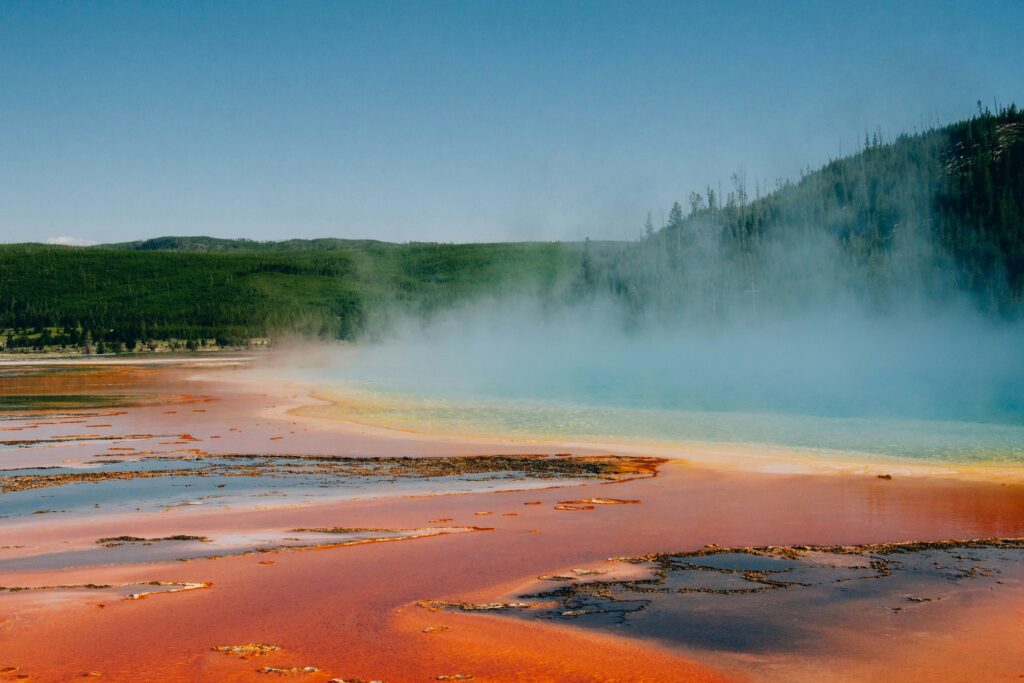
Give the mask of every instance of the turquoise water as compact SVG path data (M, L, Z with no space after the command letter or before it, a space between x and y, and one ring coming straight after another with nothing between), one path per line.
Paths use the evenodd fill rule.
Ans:
M535 316L488 309L485 313L410 328L381 343L359 347L331 358L329 366L303 371L303 380L338 389L338 396L358 396L347 417L391 426L467 433L584 440L741 443L798 448L826 455L833 451L934 461L1024 464L1024 325L999 325L966 314L898 319L829 315L716 329L659 328L630 333L596 316L569 320L562 313L546 321Z
M1024 426L1011 423L866 417L833 417L793 413L693 410L626 407L576 403L563 400L428 395L365 382L335 383L329 393L347 401L339 417L392 427L466 434L497 435L526 438L554 437L568 440L665 442L683 444L698 442L738 443L788 447L828 456L837 451L862 454L870 459L890 457L945 462L1024 464Z

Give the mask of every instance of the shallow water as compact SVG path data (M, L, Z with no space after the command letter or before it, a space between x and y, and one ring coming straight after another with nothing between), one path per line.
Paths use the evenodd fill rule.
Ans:
M461 434L505 435L517 437L549 437L571 440L666 442L684 445L696 442L742 443L793 448L818 457L835 456L837 452L867 459L902 458L932 462L1024 464L1024 425L1004 422L840 416L836 417L795 413L690 410L649 407L626 407L594 403L485 396L431 395L404 390L378 382L354 382L346 384L339 382L326 388L325 395L339 404L314 409L317 415L400 428Z
M529 472L514 470L463 473L449 476L402 477L383 470L378 474L361 475L340 471L324 471L322 462L302 458L230 457L206 456L198 459L152 458L103 463L86 467L50 467L1 470L0 482L17 481L19 477L40 477L89 473L155 473L168 470L171 474L149 478L113 478L96 481L72 481L46 487L3 491L0 495L0 518L36 514L99 512L164 510L192 506L264 506L391 496L446 494L539 488L580 483L584 479L568 476L555 479L534 476Z
M845 647L841 629L869 629L882 638L897 636L916 613L938 615L944 603L970 598L969 594L1020 587L1024 578L1024 548L1018 540L1005 545L939 543L919 548L873 548L792 552L789 557L749 550L672 555L632 560L651 574L635 580L571 581L549 590L518 596L533 607L498 611L517 617L536 618L660 640L669 644L714 651L753 654L820 651L824 640L839 635L828 647L838 651Z
M510 307L465 311L425 324L410 324L378 342L325 351L320 360L300 357L291 366L317 362L320 366L290 370L299 379L333 391L334 397L348 402L334 415L394 427L472 434L601 441L693 443L704 442L739 443L803 449L820 458L835 450L865 458L890 457L932 461L1024 463L1024 351L1019 324L995 324L960 311L876 318L839 310L755 322L693 327L655 323L626 331L609 311L546 312Z
M126 564L183 561L202 559L217 559L224 556L258 553L269 553L372 542L409 539L474 531L472 527L432 527L420 529L340 529L334 530L284 529L245 533L218 533L213 537L179 537L148 538L130 537L97 539L95 547L57 551L46 549L30 554L6 558L0 556L0 572L61 569Z

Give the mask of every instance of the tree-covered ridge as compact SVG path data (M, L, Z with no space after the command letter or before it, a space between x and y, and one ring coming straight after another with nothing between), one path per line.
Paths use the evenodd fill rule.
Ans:
M771 193L756 187L753 198L741 174L734 175L732 189L723 197L712 188L690 195L687 212L676 202L665 225L656 231L649 218L643 238L593 277L627 300L635 315L726 317L766 309L800 309L814 303L846 298L880 309L965 295L986 312L1012 316L1024 299L1024 114L1012 106L995 113L980 109L974 118L884 144L876 137L866 137L863 151L803 175L798 182L780 182Z
M137 343L152 339L215 340L222 345L237 345L251 338L290 335L348 340L384 324L388 315L400 313L427 314L478 297L513 293L550 295L562 286L562 278L578 269L580 246L569 244L514 243L498 244L422 244L400 245L365 242L354 248L323 249L286 247L233 248L210 251L26 245L0 245L0 332L17 346L76 345L102 342L134 348Z

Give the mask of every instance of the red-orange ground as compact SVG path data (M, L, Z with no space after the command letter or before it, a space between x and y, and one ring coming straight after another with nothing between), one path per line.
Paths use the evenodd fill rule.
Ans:
M17 546L67 542L69 548L86 547L103 536L192 534L212 536L233 531L322 526L421 528L442 517L451 525L495 527L492 531L338 548L156 564L25 572L0 572L0 586L143 582L148 580L212 582L207 589L123 601L103 591L0 593L0 670L0 681L27 674L35 681L67 681L97 671L106 680L266 680L259 667L318 667L320 672L297 675L297 679L436 680L439 675L468 674L475 680L627 681L708 680L744 678L743 659L670 649L650 642L602 634L552 622L529 621L476 613L433 612L416 605L419 600L442 599L484 602L505 599L536 576L570 567L596 566L610 556L696 549L706 544L735 545L841 544L1024 535L1024 486L947 480L717 472L676 462L665 465L657 479L533 491L369 500L274 509L188 510L93 516L79 521L64 515L42 515L0 526L1 557L17 557ZM482 452L480 445L363 436L264 415L279 399L185 381L181 370L133 372L132 381L165 395L203 401L201 414L190 403L104 410L109 434L190 434L187 445L161 446L225 452L330 452L343 455L536 451L536 447L502 445ZM982 680L1024 673L1024 596L1017 592L945 607L933 616L947 625L881 646L870 639L870 622L864 622L863 665L842 670L828 667L828 652L812 662L778 661L778 676L841 680L855 678ZM87 445L18 450L20 464L89 457L104 449ZM216 645L270 643L282 649L253 660L212 650ZM593 510L555 510L558 501L595 497L640 500L638 505L596 505ZM36 426L31 432L80 434L81 424ZM106 369L115 385L127 377ZM142 451L158 446L124 441ZM451 627L425 634L427 626Z

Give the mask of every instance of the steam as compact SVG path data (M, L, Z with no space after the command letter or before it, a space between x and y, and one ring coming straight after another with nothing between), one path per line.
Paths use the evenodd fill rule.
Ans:
M831 231L821 229L803 204L782 205L790 220L755 249L736 254L722 238L723 221L702 212L623 250L589 247L582 253L581 282L545 297L514 296L483 301L427 319L406 317L375 343L362 346L353 365L337 372L346 379L379 388L462 398L504 398L559 401L568 404L696 411L750 412L823 416L1024 423L1024 324L991 315L958 288L954 268L930 240L925 221L908 209L885 237L887 248L861 259ZM841 211L815 219L833 225L846 220Z
M936 186L953 180L943 162L944 132L918 138L902 137L888 147L874 141L861 155L833 163L791 185L781 183L767 198L750 200L742 173L726 197L713 190L691 195L689 216L676 204L662 230L648 225L641 240L628 246L588 243L581 250L578 278L561 290L534 296L509 294L429 317L406 317L373 342L360 345L353 362L333 370L340 379L377 389L455 398L470 406L477 399L506 399L593 408L637 408L658 413L665 424L702 414L810 416L858 421L861 431L895 421L931 421L917 432L932 432L927 448L937 448L937 422L994 423L984 449L1020 452L1024 437L1024 325L1011 289L999 272L968 273L944 249L942 226L955 218L937 211ZM958 450L970 450L977 430L957 428ZM884 428L870 448L885 451Z
M796 413L830 417L885 417L957 420L1024 422L1024 351L1020 324L995 322L967 307L949 308L940 313L903 311L898 315L871 316L856 306L817 307L785 316L701 326L688 321L631 327L623 324L621 308L608 299L585 305L551 310L527 301L485 302L429 321L407 320L383 341L359 348L353 361L336 370L339 377L371 387L464 399L499 398L552 401L583 405L685 410Z

